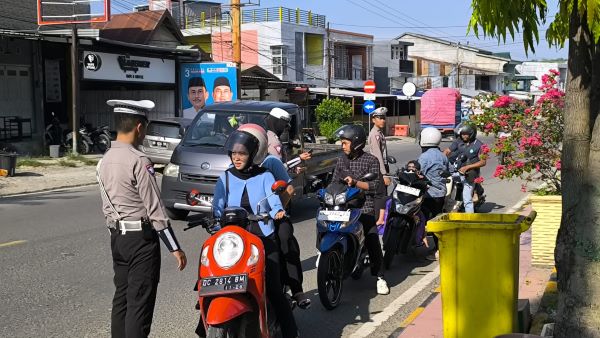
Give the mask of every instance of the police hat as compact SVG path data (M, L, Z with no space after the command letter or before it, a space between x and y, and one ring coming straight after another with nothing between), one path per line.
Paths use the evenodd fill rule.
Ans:
M371 117L383 116L385 117L388 111L389 110L385 107L381 107L376 109L371 113Z
M226 86L230 87L230 83L228 79L225 77L217 77L214 82L214 88L218 87L219 86Z
M188 89L192 87L205 87L205 83L203 79L200 77L191 77L188 83Z
M112 100L108 100L107 103L109 106L114 107L114 113L121 113L137 115L146 117L147 113L152 110L155 106L154 102L149 100L133 101L135 100L120 100L114 99Z

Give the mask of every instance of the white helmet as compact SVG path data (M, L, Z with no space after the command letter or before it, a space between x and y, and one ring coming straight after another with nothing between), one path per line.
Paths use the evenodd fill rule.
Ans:
M421 131L420 138L420 146L423 147L438 147L442 139L442 135L440 131L436 128L432 127L427 127Z
M281 108L275 107L268 114L278 119L284 120L288 122L291 121L291 117L290 113L285 110Z
M251 123L243 124L236 131L243 131L248 133L254 136L259 142L259 146L255 155L253 159L253 163L258 165L262 163L267 155L268 147L268 141L267 134L264 128L259 125Z

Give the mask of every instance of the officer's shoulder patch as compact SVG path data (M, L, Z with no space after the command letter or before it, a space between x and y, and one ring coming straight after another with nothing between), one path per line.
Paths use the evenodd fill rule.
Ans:
M377 141L379 141L381 139L380 135L377 135L375 136Z
M153 165L152 164L148 164L145 166L147 171L153 176L155 175L155 170Z

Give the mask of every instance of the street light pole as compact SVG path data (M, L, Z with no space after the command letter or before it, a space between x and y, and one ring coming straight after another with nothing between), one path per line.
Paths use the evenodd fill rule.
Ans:
M76 24L72 24L71 36L72 40L71 49L71 78L72 120L72 153L77 156L78 152L78 141L79 137L78 132L78 103L77 105L79 88L78 67L79 63L78 62L77 32L77 28Z

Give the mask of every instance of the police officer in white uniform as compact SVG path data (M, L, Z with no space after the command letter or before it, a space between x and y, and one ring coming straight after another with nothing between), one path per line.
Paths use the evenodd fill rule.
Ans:
M97 173L103 204L103 211L111 237L115 291L112 310L111 331L113 338L138 338L147 337L150 331L160 273L161 259L159 237L176 259L180 271L186 266L186 256L180 247L160 199L159 188L156 181L153 165L147 157L136 148L144 138L148 121L146 115L154 106L153 101L110 100L106 103L114 108L117 137L98 165Z

